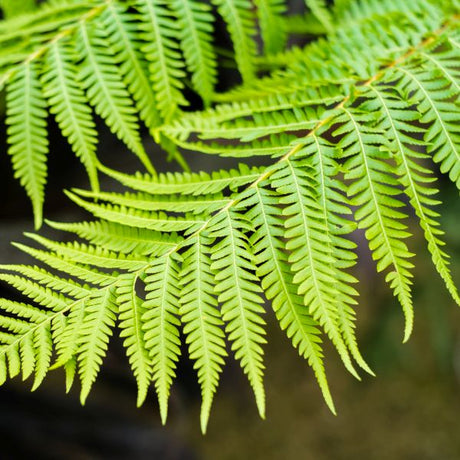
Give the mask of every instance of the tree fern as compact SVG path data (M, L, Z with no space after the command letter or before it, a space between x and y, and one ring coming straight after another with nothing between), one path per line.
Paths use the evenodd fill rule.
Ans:
M77 69L83 86L64 82L67 99L51 106L63 131L72 129L71 143L77 154L86 159L82 145L94 153L95 137L88 102L110 127L148 164L141 148L137 116L143 120L159 143L203 154L234 158L243 163L237 167L209 172L126 173L112 170L91 157L93 166L128 189L123 192L102 191L94 189L67 191L71 200L97 219L70 223L49 222L52 227L75 234L78 240L62 243L28 233L33 245L15 244L41 265L3 265L1 278L31 299L29 304L0 299L0 382L22 373L24 379L35 373L35 389L50 368L65 367L67 389L79 375L83 403L95 381L115 326L119 330L138 388L138 404L142 404L150 387L155 387L163 424L182 344L186 344L198 376L202 396L201 427L204 433L229 348L252 387L260 415L266 416L263 379L266 312L264 297L268 300L283 331L312 368L328 407L336 412L325 370L323 342L329 340L349 371L359 379L358 369L373 374L360 351L355 331L357 287L353 231L363 230L378 272L384 272L387 283L401 305L406 321L404 340L408 339L413 328L414 257L410 232L423 232L435 266L457 304L460 300L452 276L436 210L434 163L458 186L459 180L459 18L455 3L422 0L400 7L397 1L339 1L330 14L322 2L306 2L330 32L307 46L256 59L253 38L257 16L268 53L276 40L266 27L285 13L282 2L257 2L255 11L249 1L213 1L226 23L235 48L235 58L244 84L216 97L215 49L211 47L211 9L196 2L167 2L139 0L128 10L112 0L89 10L102 21L101 29L91 20L80 20L62 37L48 44L42 53L62 66L40 71L34 58L8 70L9 124L13 132L12 151L17 171L29 165L20 155L40 159L42 172L47 151L44 100L52 100L73 67ZM181 111L187 101L182 91L187 71L196 92L212 107L189 114ZM44 172L39 180L30 193L42 200ZM25 96L28 104L27 119L17 114ZM252 167L243 162L256 155L264 166ZM82 62L72 62L74 44ZM419 223L411 226L410 211L416 215ZM259 63L268 74L257 78ZM25 84L30 93L19 92ZM110 52L102 45L111 42Z

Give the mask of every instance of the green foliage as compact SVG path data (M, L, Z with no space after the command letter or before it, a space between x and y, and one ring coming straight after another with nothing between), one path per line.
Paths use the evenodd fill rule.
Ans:
M47 175L46 158L48 151L47 131L44 125L48 110L54 115L63 134L85 167L94 190L98 191L97 134L93 117L93 110L140 160L150 173L155 170L142 145L139 119L152 132L162 124L169 121L189 104L184 94L184 80L190 76L192 89L209 105L214 96L217 79L217 59L213 41L214 17L209 6L194 0L180 0L171 3L154 0L138 0L128 4L120 0L92 0L86 1L61 0L47 2L35 13L0 22L0 89L6 90L9 153L12 157L14 170L32 201L36 228L40 227ZM255 77L255 15L251 3L229 0L216 3L219 12L226 23L235 49L236 65L247 82ZM160 139L160 143L173 159L184 165L184 161L174 145ZM21 9L7 2L18 14ZM268 31L265 39L274 41Z
M280 1L255 2L266 53L259 61L255 55L253 10L249 1L214 1L218 12L227 23L244 84L216 97L216 51L211 44L211 10L198 2L173 2L171 11L160 1L134 1L135 14L110 1L101 10L102 29L81 20L76 30L80 87L73 82L70 44L52 43L46 50L63 63L39 77L35 62L22 63L12 74L11 99L23 84L30 109L19 121L10 104L9 129L28 133L16 139L25 147L15 157L44 155L45 113L42 100L54 96L65 79L57 119L84 162L116 180L128 190L122 193L80 190L69 191L67 196L97 219L87 222L49 223L52 227L75 234L77 241L62 243L28 233L35 245L16 244L46 267L6 264L0 277L32 300L29 304L0 299L0 382L21 373L24 379L35 373L34 388L38 386L50 368L64 367L68 390L77 374L81 382L81 398L84 402L99 370L115 327L119 330L138 388L138 404L142 404L152 383L156 389L162 422L166 421L169 397L179 355L187 348L197 373L202 395L201 427L204 433L227 354L234 355L252 387L260 415L265 416L263 347L266 342L266 297L286 337L311 366L328 407L335 412L324 365L324 341L330 341L349 372L359 379L358 369L373 374L358 348L355 330L357 295L355 234L362 231L377 268L402 306L406 322L404 341L413 331L414 258L410 232L422 232L435 267L457 305L460 299L450 271L437 209L435 165L460 189L459 127L460 44L459 17L455 2L414 1L407 5L395 0L339 1L331 12L319 1L306 3L329 33L302 48L280 51L286 29L279 28L267 39L272 24L280 22L286 6ZM251 167L243 163L236 168L212 172L124 173L100 165L93 155L96 135L90 120L88 102L148 166L139 144L137 114L150 127L156 140L179 149L243 160L251 156L261 157L267 166ZM207 104L221 100L203 111L182 113L184 69L191 72L191 84ZM409 213L416 215L419 223L409 230ZM256 79L259 64L270 73ZM111 39L113 55L102 45ZM139 21L140 33L130 27ZM87 99L79 100L84 87Z

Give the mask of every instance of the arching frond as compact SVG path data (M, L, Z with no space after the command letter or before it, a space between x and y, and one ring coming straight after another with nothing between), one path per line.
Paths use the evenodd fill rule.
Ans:
M252 387L260 415L265 417L264 354L267 299L283 331L311 367L327 405L336 412L325 371L323 340L330 341L348 370L359 379L358 369L373 374L359 350L355 326L358 291L355 246L355 230L363 232L378 272L384 272L387 284L401 305L405 318L404 340L408 339L413 328L414 255L410 233L422 232L435 266L455 302L460 303L436 207L436 165L459 187L459 16L453 2L422 0L402 4L398 0L339 1L331 16L323 16L324 2L306 2L331 32L302 49L289 50L259 61L255 59L254 18L259 15L266 48L282 35L268 29L285 13L281 0L252 3L246 0L217 0L213 2L227 25L244 83L239 89L215 95L215 50L210 47L211 9L194 1L137 0L127 7L113 0L89 8L76 26L68 25L81 9L69 9L60 26L64 36L44 42L38 57L26 60L17 68L0 62L7 73L7 110L12 158L39 210L45 178L47 102L63 132L72 131L71 144L97 181L96 168L127 189L122 191L72 190L66 194L96 220L68 223L49 222L53 228L74 234L77 240L63 243L29 233L31 245L15 244L38 262L30 265L2 265L0 279L26 295L29 304L0 299L0 382L21 374L24 379L34 376L34 389L50 369L65 368L67 390L78 375L82 384L81 399L84 403L99 371L114 329L118 328L138 389L137 404L142 404L151 385L156 389L162 423L166 422L169 399L180 353L187 348L197 374L202 396L201 427L204 433L227 355L226 343ZM95 158L96 137L87 100L112 129L144 159L137 117L147 125L155 138L175 151L185 150L240 159L260 155L266 166L255 167L244 164L211 172L124 173L100 165ZM224 101L202 111L184 114L180 109L187 101L182 91L186 74L192 77L191 86L209 103L216 99ZM31 18L15 19L29 28L44 27L48 37L55 35L44 25L49 14L41 10L35 26ZM84 91L69 78L74 69L81 74ZM257 80L256 62L260 62L267 75ZM42 52L46 61L44 70L37 64ZM82 60L74 63L73 44Z

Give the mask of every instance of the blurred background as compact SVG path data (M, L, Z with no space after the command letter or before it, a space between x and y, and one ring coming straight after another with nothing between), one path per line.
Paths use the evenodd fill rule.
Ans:
M361 350L378 377L364 376L360 383L346 372L332 347L326 347L326 369L338 413L336 417L328 411L310 368L297 354L277 325L273 313L267 310L269 344L266 348L267 421L259 420L250 388L239 366L230 359L224 371L206 436L201 435L199 424L200 393L195 374L184 347L171 397L168 424L162 428L153 390L142 408L136 408L136 389L120 339L114 335L102 371L84 408L80 406L77 385L66 396L63 372L51 372L37 391L30 393L31 382L23 382L18 378L8 382L0 389L0 459L52 459L79 460L102 459L228 460L263 459L347 460L351 459L460 460L460 309L453 303L436 273L425 248L422 234L418 231L411 240L411 249L418 254L414 289L415 327L411 340L403 346L403 316L399 306L375 269L364 243L360 245L360 262L356 269L361 291L357 329ZM30 205L18 183L13 179L9 159L5 152L4 123L1 123L0 188L0 263L28 263L29 259L10 245L10 241L27 241L22 232L33 230ZM87 180L81 165L71 152L51 119L50 181L47 188L46 217L53 220L74 221L86 216L64 196L62 189L77 186L87 189ZM441 177L439 183L443 204L440 208L454 279L460 285L460 229L458 190ZM109 132L101 134L100 151L102 162L126 173L140 167ZM188 159L193 170L223 168L229 162L189 155ZM146 146L158 160L159 169L171 168L146 136ZM18 295L2 284L0 296L12 298ZM114 189L114 183L103 179L102 190ZM45 229L47 235L63 237Z

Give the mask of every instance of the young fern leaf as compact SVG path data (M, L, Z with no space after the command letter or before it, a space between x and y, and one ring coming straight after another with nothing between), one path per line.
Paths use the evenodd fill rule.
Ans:
M26 62L18 69L14 78L8 87L7 98L7 117L6 121L9 146L8 152L11 156L15 175L26 189L33 206L35 226L36 230L41 226L43 213L44 191L47 175L46 159L48 152L46 101L41 90L37 62Z
M113 62L106 49L106 36L100 31L81 23L79 30L78 51L84 63L80 68L79 80L86 91L88 99L98 114L106 121L108 125L117 135L139 158L149 171L154 172L152 165L145 152L140 139L138 123L133 105L119 72L119 68Z
M45 69L42 77L43 91L50 107L50 112L54 114L63 134L69 141L74 151L86 168L91 185L94 190L99 190L99 185L97 171L97 160L96 155L97 135L95 123L92 117L91 110L86 103L86 99L83 91L75 80L77 71L69 44L61 41L57 41L50 45L46 58Z
M225 347L224 334L221 327L223 323L216 296L214 294L214 276L211 270L211 261L209 254L212 240L198 233L190 242L189 246L184 254L183 266L180 275L181 292L180 299L181 304L180 311L181 320L184 325L183 329L189 348L190 358L194 360L198 375L198 381L201 387L202 403L200 419L202 432L205 433L207 426L213 398L217 388L224 360L227 355Z
M232 344L231 348L245 373L253 389L260 417L265 418L265 392L263 384L263 352L262 345L266 343L264 326L265 322L262 316L264 311L259 280L255 272L257 267L252 263L253 258L246 233L252 228L247 220L233 211L228 210L228 205L222 212L217 215L208 229L210 237L220 239L211 248L211 269L215 275L215 290L219 295L218 300L222 304L221 308L222 318L226 324L225 330Z
M195 0L174 0L172 6L178 21L179 36L181 41L181 46L187 66L192 75L192 81L193 87L202 98L204 102L205 106L209 106L213 97L214 89L217 79L217 57L214 49L212 45L213 21L213 17L209 5Z
M272 306L281 327L291 340L294 347L298 348L299 354L307 359L315 374L325 400L331 410L335 415L335 409L325 374L319 325L313 318L308 308L304 303L302 297L297 294L285 251L283 240L284 234L284 226L278 209L279 195L261 185L250 189L241 206L251 207L247 214L247 218L254 223L255 231L251 241L254 250L257 276L261 279L261 285L268 299L272 301Z
M326 224L323 217L324 213L316 199L316 192L317 182L308 157L300 154L297 159L287 159L272 176L271 183L280 195L280 203L286 206L281 213L287 218L284 223L286 243L285 248L291 252L288 259L293 275L293 282L312 316L321 325L337 349L346 368L358 379L360 378L352 364L348 350L341 333L338 321L337 303L338 293L335 286L334 269L334 261L331 243L328 238Z
M255 18L250 0L211 0L226 23L229 33L234 45L236 63L243 80L246 84L255 78L255 67L254 62L256 54L256 45L254 38L256 31Z
M355 213L359 228L363 228L379 272L391 267L385 278L390 285L402 306L406 320L404 340L409 338L413 325L413 311L411 291L411 270L414 266L408 259L414 254L410 253L404 240L409 236L406 225L401 221L407 217L400 209L405 205L396 197L401 193L398 187L396 167L386 160L383 149L387 144L382 132L366 125L375 121L375 116L344 108L334 121L343 125L333 133L338 136L343 136L339 144L343 151L341 156L348 159L345 164L346 173L345 178L352 181L348 191L354 205L358 207Z
M137 382L138 390L137 406L140 407L146 398L148 389L151 381L153 372L152 363L148 348L146 347L145 332L143 329L143 318L147 311L144 303L137 294L136 285L139 279L137 274L130 275L125 276L118 284L116 292L117 294L117 303L119 306L120 335L124 340L123 344L125 346L132 370Z
M175 376L176 363L180 353L179 324L179 270L177 254L167 253L166 255L156 259L145 272L145 282L146 296L143 305L145 312L142 318L145 344L152 361L152 374L158 398L162 423L166 423L168 408L168 401L172 382Z

